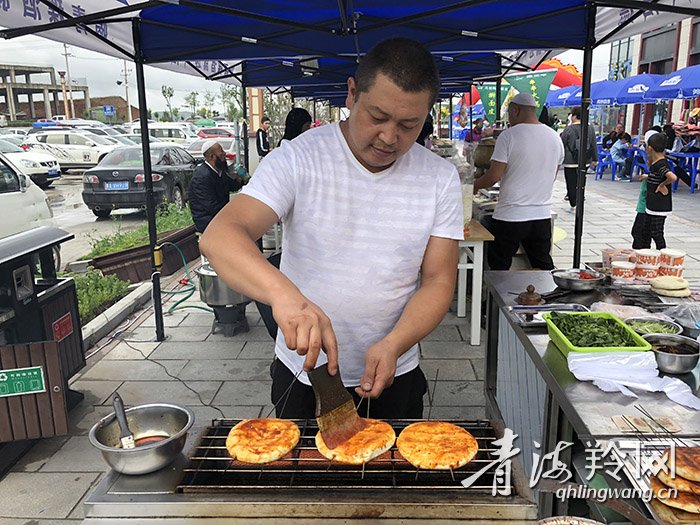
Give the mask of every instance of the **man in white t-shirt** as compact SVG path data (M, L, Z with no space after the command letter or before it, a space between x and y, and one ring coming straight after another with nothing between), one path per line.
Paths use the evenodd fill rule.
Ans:
M512 100L508 107L509 128L503 131L497 139L489 171L475 182L474 191L490 187L500 181L500 196L493 216L492 230L495 240L488 248L488 262L491 270L509 270L513 258L521 244L533 268L548 270L555 268L551 256L551 204L553 188L559 166L564 162L564 150L559 135L552 129L538 121L535 98L527 93L518 93Z
M279 328L276 343L276 358L271 367L273 400L279 417L314 418L315 399L306 372L327 359L330 373L340 370L344 384L356 399L371 397L371 418L421 418L426 381L419 367L417 343L441 322L453 298L458 258L458 240L464 238L460 183L455 167L414 142L438 93L439 81L434 59L420 43L405 39L389 39L377 45L361 60L355 77L348 80L348 120L313 129L273 150L260 165L244 192L235 198L208 227L200 246L220 276L233 288L271 307ZM280 271L267 262L253 243L279 219L285 224Z

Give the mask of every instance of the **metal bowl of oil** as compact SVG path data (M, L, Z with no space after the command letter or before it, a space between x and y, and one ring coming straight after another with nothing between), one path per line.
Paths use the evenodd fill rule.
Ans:
M132 407L125 411L128 425L134 437L136 447L132 449L121 448L120 429L114 413L107 415L91 428L89 435L89 442L100 451L107 464L114 470L123 474L138 475L157 471L171 463L181 452L185 444L189 430L194 422L194 414L188 408L170 404L156 403Z

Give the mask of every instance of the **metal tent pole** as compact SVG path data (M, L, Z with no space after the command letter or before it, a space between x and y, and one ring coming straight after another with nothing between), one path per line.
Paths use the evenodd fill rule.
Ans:
M152 270L152 293L156 330L156 340L161 341L165 340L162 305L161 300L160 269L162 262L162 253L157 244L157 236L151 160L144 72L143 56L140 41L140 20L135 18L132 22L132 32L135 54L135 68L137 84L139 111L142 150L146 195L146 207L149 236L149 246Z
M453 122L452 118L453 110L453 99L452 94L450 94L449 99L449 117L448 121L449 125L449 138L452 139L453 137Z
M247 96L247 89L243 83L242 86L242 100L243 120L241 136L242 136L244 152L244 166L248 174L250 169L249 162L249 151L248 128L248 119Z
M596 8L595 4L587 4L587 37L584 52L582 83L581 128L579 151L576 197L576 207L574 239L573 268L579 268L581 261L581 249L583 229L585 188L587 165L586 167L587 158L589 129L589 110L591 102L591 85L593 48L595 43L595 30Z
M494 127L497 127L501 119L501 107L502 103L501 96L501 87L502 79L503 78L499 77L496 82L496 110Z
M473 127L473 112L472 114L473 109L472 88L473 84L469 84L468 86L469 90L469 124L470 134Z

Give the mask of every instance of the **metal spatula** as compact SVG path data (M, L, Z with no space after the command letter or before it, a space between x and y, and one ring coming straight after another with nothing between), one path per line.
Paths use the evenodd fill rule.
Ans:
M121 445L123 449L131 449L135 448L135 441L132 432L129 430L123 402L119 394L115 392L113 399L113 406L120 429L121 433L120 435Z
M308 373L314 392L316 400L316 409L315 414L323 440L329 449L333 449L349 439L364 428L366 424L358 415L353 398L343 385L339 371L332 377L328 372L327 363Z

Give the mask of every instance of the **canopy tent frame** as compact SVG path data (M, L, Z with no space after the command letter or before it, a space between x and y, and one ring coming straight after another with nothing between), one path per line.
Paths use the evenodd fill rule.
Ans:
M43 4L60 13L64 19L46 24L2 30L0 36L6 39L69 27L80 26L93 37L108 45L136 64L141 133L148 137L147 109L145 83L143 71L144 65L182 58L203 78L215 77L206 74L192 63L200 49L160 56L146 56L143 49L144 24L222 38L223 42L213 46L205 46L207 50L225 49L231 54L232 46L254 45L260 42L270 49L278 49L294 56L301 55L341 58L343 54L325 52L268 41L281 35L293 35L300 31L310 31L336 35L355 36L356 57L360 55L359 36L391 25L418 28L425 27L448 36L423 42L428 48L461 38L470 37L517 44L516 48L551 49L561 48L582 49L584 53L584 66L582 88L582 128L579 151L585 151L588 138L592 52L595 47L613 36L634 20L629 19L599 40L595 40L595 19L597 7L624 7L637 11L632 16L635 20L653 5L655 11L693 16L696 10L661 3L657 0L646 2L635 0L592 0L573 6L487 27L479 31L457 30L417 22L439 12L451 12L489 2L489 0L469 0L391 20L380 19L375 24L364 28L357 28L357 20L351 1L338 0L339 16L327 22L338 22L338 26L330 28L315 24L308 24L222 6L207 4L194 0L155 0L74 17L46 0L38 0ZM157 6L162 7L169 5L187 7L216 13L240 16L253 20L282 26L288 29L256 38L225 34L148 19L139 16L123 18L123 15ZM534 39L488 34L497 30L525 24L585 8L586 17L586 37L583 46ZM156 245L155 212L149 141L144 139L142 146L148 206L147 211L152 269L153 298L156 315L156 338L161 342L164 338L160 285ZM86 25L100 20L103 24L128 21L132 22L133 55L126 49L105 38ZM579 158L574 253L574 266L580 265L584 210L585 156ZM524 52L514 59L501 55L509 63L508 72L516 66L531 69L520 61ZM243 90L243 106L247 114L246 85L241 83ZM243 128L246 137L248 125L244 117ZM240 70L245 71L246 63L243 59ZM244 141L247 162L248 143ZM236 66L226 66L229 71ZM506 75L501 71L499 79Z

